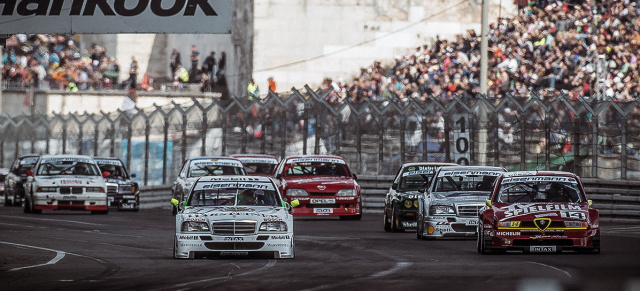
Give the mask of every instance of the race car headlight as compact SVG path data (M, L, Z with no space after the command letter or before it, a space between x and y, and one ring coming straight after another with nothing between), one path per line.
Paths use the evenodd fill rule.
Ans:
M500 221L502 222L498 222L497 225L499 227L511 228L515 228L520 227L520 221Z
M419 205L419 204L418 200L414 200L413 203L414 207L416 207L416 209Z
M259 231L287 231L287 226L285 222L281 221L274 221L270 222L262 222L259 228Z
M133 188L131 185L120 185L119 189L118 190L119 193L124 194L134 193Z
M105 193L105 189L101 187L86 187L86 192L92 192Z
M444 205L431 205L429 211L431 215L451 215L455 214L455 211L453 207L452 206Z
M405 200L404 203L405 208L411 208L413 204L411 200Z
M570 228L586 228L587 226L587 222L585 221L565 221L564 223L565 227Z
M307 196L309 195L308 192L303 189L288 189L287 192L287 196Z
M36 192L57 192L57 187L38 187Z
M355 190L356 189L340 189L336 194L336 196L356 196L357 194Z
M181 227L181 231L186 232L201 232L208 231L210 230L208 224L205 222L189 221L185 221L187 222L183 222Z

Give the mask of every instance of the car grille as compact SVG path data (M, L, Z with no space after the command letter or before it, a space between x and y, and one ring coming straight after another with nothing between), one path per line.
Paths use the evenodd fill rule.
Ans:
M118 192L118 186L116 185L107 185L107 194L117 194Z
M479 210L483 207L480 205L464 205L462 206L458 206L458 216L461 217L478 217L478 214Z
M256 250L261 248L264 246L264 242L205 242L204 245L208 248L212 250Z
M83 187L61 187L59 188L60 194L82 194L83 192Z
M254 234L256 231L256 221L231 221L229 222L216 222L212 223L212 228L213 234L219 235L223 235Z
M475 226L469 226L462 224L451 224L452 229L456 232L465 232L472 233L477 231L477 227Z

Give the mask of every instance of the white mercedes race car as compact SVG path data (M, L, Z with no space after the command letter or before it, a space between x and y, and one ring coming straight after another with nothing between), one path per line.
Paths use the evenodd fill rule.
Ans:
M290 205L283 200L271 178L256 176L205 176L197 180L184 201L180 202L174 198L171 203L178 208L175 223L176 230L174 240L174 258L191 259L198 257L243 256L254 254L268 255L277 258L294 258L294 243L293 218Z
M39 213L43 210L58 210L62 209L81 210L89 210L93 213L104 214L108 213L107 193L105 183L98 166L91 157L82 155L45 155L40 157L33 170L27 171L28 176L25 185L25 197L23 205L25 213Z

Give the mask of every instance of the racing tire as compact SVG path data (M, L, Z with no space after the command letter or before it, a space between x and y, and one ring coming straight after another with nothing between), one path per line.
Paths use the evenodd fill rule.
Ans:
M383 217L384 221L384 231L386 232L390 232L391 230L391 224L387 215L387 210L385 206Z
M91 212L92 216L93 214L104 215L108 214L109 211L107 207L107 210L92 210Z
M9 205L8 198L8 196L6 192L5 192L3 196L4 196L4 206L6 207L13 206L14 203L12 201L12 205Z
M392 209L392 213L391 218L392 218L391 225L391 231L394 232L404 232L404 230L403 229L399 229L398 226L399 220L397 212L398 212L398 206L396 205L394 205Z
M177 255L177 249L178 251L177 244L177 240L174 235L173 255L174 260L175 259L179 259Z
M339 219L342 220L361 220L362 216L362 214L357 214L359 215L352 215L340 216Z
M481 232L479 230L478 237L478 252L483 255L490 254L490 250L486 248L484 241L484 232L482 229Z
M27 199L25 198L23 202L23 212L26 213L31 213L30 205Z

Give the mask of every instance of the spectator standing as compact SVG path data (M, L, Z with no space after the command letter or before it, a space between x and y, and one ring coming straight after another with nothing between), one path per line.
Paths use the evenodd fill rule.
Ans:
M136 89L137 87L137 80L138 66L138 62L133 55L131 58L132 61L130 65L129 75L129 79L128 80L130 88Z
M257 84L258 83L255 83L254 79L251 79L251 80L247 87L248 96L248 100L252 102L254 98L258 98L259 96L259 88Z
M215 57L215 52L211 51L210 55L206 57L203 63L203 70L207 77L207 82L203 84L206 88L207 87L211 88L215 81L214 80L215 76L214 75L216 69L217 63L217 61Z
M198 71L199 55L200 54L198 50L197 49L196 45L192 45L190 58L191 64L190 75L194 76L196 75Z
M276 87L277 85L273 77L271 75L268 79L268 82L269 90L274 92L275 94L276 92Z
M226 71L226 52L223 51L219 60L218 61L218 70L216 73L217 78L219 86L220 85L226 85L226 75L225 77Z
M171 75L175 74L176 71L178 66L182 65L181 62L181 56L180 52L176 49L174 48L170 57L170 65Z

